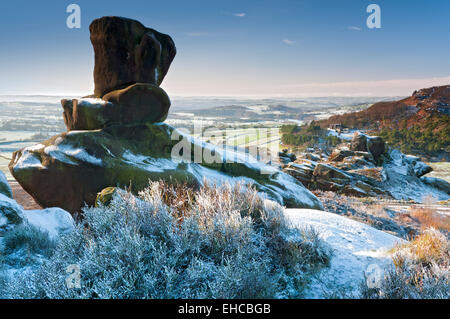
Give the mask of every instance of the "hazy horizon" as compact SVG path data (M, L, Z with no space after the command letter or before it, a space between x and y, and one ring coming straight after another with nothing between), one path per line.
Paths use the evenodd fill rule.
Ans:
M433 86L450 84L450 60L446 57L450 50L450 43L446 40L450 26L450 1L430 1L421 0L408 2L376 0L381 9L381 29L369 29L366 25L367 7L372 1L291 0L246 2L234 0L219 2L200 0L186 2L130 0L126 2L76 0L72 2L44 0L37 2L18 0L4 3L0 12L0 42L6 46L0 53L0 95L86 95L93 92L94 53L89 38L89 24L93 19L107 15L117 15L132 18L171 36L175 42L178 53L162 85L170 96L271 97L372 96L407 96L417 89ZM67 13L66 8L69 3L77 3L81 8L81 29L69 29L66 25Z

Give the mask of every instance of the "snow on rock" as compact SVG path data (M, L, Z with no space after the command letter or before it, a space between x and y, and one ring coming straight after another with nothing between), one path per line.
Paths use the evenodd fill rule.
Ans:
M5 195L0 193L0 236L1 233L10 229L16 225L22 223L23 219L23 209L16 201Z
M124 160L128 163L140 168L150 171L155 172L163 172L168 170L172 170L176 169L178 164L166 158L154 158L140 154L135 154L129 150L125 150L122 156Z
M82 99L78 99L78 105L80 105L88 107L100 108L107 104L111 104L111 103L100 98L80 98Z
M359 133L362 134L362 132L357 130L351 130L343 132L339 132L336 130L328 128L328 135L331 136L335 136L341 139L342 140L351 141L355 133Z
M0 193L6 195L6 196L11 198L13 197L12 190L9 184L5 175L1 170L0 172Z
M349 292L355 296L359 290L359 286L363 282L365 273L371 273L371 268L382 270L392 262L387 251L399 243L403 243L402 239L381 231L362 223L328 212L306 209L286 209L285 213L293 226L301 228L310 227L318 231L320 237L332 248L334 253L329 267L322 270L312 280L305 293L305 298L327 298L331 292Z
M450 198L447 190L436 187L436 183L426 183L423 178L418 178L430 170L426 164L420 161L417 157L406 155L395 149L389 152L389 159L384 165L382 173L383 177L383 185L391 194L395 199L402 200L413 200L416 202L422 202L428 197L432 197L437 200L447 200Z
M23 211L23 215L25 220L30 224L44 231L48 232L49 236L53 238L67 233L73 231L75 223L70 213L60 208L47 208L42 210L29 210Z
M24 149L21 156L20 157L15 164L13 168L14 171L21 169L32 168L45 169L40 160L36 155L29 150L28 149Z
M72 165L76 165L78 164L71 159L74 159L92 164L98 166L102 166L102 160L91 155L83 148L76 148L68 144L61 144L56 141L56 145L47 146L44 150L46 154L55 158L62 162Z

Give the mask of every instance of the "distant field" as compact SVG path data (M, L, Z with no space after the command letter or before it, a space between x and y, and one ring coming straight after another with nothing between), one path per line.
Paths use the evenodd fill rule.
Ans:
M438 162L436 163L429 163L429 165L433 168L433 172L430 173L425 176L440 178L445 180L450 183L450 162Z
M278 152L280 147L281 136L278 130L272 130L269 128L238 128L234 129L227 129L210 131L208 136L204 136L194 135L195 137L207 142L221 146L224 144L228 146L243 148L250 146L262 147L266 147Z
M0 158L0 169L6 176L8 180L14 180L14 179L10 173L8 168L9 160L2 158Z

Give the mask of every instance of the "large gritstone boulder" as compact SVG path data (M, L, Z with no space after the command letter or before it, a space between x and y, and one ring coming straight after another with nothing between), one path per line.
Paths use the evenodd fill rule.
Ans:
M368 151L372 154L375 160L378 164L381 164L382 158L381 160L381 156L385 151L385 143L383 139L381 137L375 136L376 137L372 137L368 138L367 143L367 147Z
M260 163L247 154L217 147L194 139L163 123L167 116L170 105L169 96L159 87L177 51L171 37L147 28L137 21L118 17L105 17L91 22L91 39L95 52L95 97L62 100L64 120L68 131L39 144L16 151L9 165L10 172L26 191L43 207L60 207L74 213L79 212L84 205L94 205L99 191L98 202L106 205L115 187L128 187L135 193L148 186L150 181L164 180L168 183L187 183L195 188L205 183L249 183L269 198L289 207L323 208L322 203L296 179L274 167Z
M95 53L95 64L94 73L95 89L94 93L96 97L101 97L112 91L125 88L134 83L146 83L160 86L176 54L176 47L171 37L146 27L137 21L120 17L103 17L93 21L90 26L90 37Z
M371 153L374 159L377 164L381 164L382 160L381 156L385 151L385 144L384 140L380 137L376 136L369 136L360 133L356 133L353 137L350 144L350 150L353 151L367 152Z
M350 150L355 151L357 151L368 152L367 145L367 136L363 134L358 134L356 133L353 137L350 144Z
M196 140L163 123L132 126L112 126L96 131L72 131L58 135L36 146L25 148L14 153L9 168L13 175L27 192L43 207L57 206L72 212L78 212L85 204L94 205L98 193L108 187L131 187L132 191L136 192L148 186L150 180L163 180L169 183L186 183L200 186L205 182L220 184L226 182L233 184L238 182L251 183L262 193L269 198L289 207L322 208L321 202L293 177L273 167L258 162L246 154L238 153Z

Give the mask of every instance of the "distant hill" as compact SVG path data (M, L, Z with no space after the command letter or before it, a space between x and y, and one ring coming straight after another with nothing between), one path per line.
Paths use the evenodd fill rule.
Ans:
M389 127L402 128L414 126L426 126L430 120L434 122L437 117L446 117L450 116L450 85L435 87L415 91L412 96L396 101L385 101L376 103L367 109L362 111L332 116L330 118L318 122L322 127L326 127L331 124L340 123L349 128L372 129L379 129L387 126Z
M317 122L321 127L327 127L332 124L341 124L345 127L369 130L382 136L391 144L400 148L404 151L420 155L449 158L450 152L450 85L427 88L416 91L409 97L397 101L383 102L376 103L367 109L362 111L332 116L328 119Z

